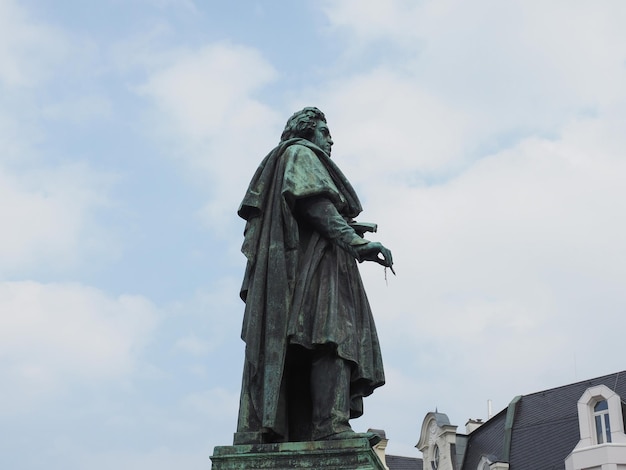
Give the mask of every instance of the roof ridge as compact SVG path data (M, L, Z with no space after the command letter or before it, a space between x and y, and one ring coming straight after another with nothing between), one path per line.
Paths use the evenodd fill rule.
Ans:
M614 390L617 385L617 380L622 373L626 373L626 370L623 370L600 376L586 379L575 382L554 387L522 395L524 397L528 397L533 395L537 395L542 393L549 392L582 384L600 380L601 379L607 379L616 376L615 386L611 389Z

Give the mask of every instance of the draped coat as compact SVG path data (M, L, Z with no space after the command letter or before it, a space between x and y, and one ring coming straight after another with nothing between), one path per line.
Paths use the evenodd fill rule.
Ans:
M322 346L334 348L339 356L351 365L350 395L351 401L351 418L362 415L362 399L385 382L379 343L372 315L351 245L367 242L346 224L363 210L355 191L342 172L324 151L307 140L296 138L281 143L266 156L254 175L238 211L239 216L246 220L242 251L248 260L240 295L246 304L241 335L246 347L238 432L272 432L280 436L287 434L283 374L289 344L297 344L310 349ZM332 204L332 216L323 223L332 227L313 225L297 210L299 202L312 198L322 199Z

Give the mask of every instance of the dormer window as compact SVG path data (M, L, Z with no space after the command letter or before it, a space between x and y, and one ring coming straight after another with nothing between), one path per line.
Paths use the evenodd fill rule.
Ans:
M610 443L611 441L610 419L609 414L608 403L606 399L600 399L594 406L593 413L595 426L596 444Z
M626 468L626 440L623 403L619 395L607 386L602 384L590 387L582 395L577 404L578 409L580 440L576 446L565 460L565 470L571 470L595 469L602 470L621 468Z
M615 392L604 385L597 385L587 389L578 401L578 406L580 441L576 448L607 445L606 444L626 443L626 434L624 434L625 423L621 398Z
M485 456L482 456L477 467L477 470L490 470L492 461L487 457Z

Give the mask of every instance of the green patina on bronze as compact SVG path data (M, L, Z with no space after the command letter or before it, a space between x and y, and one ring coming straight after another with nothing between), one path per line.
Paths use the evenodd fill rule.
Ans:
M266 156L254 175L238 212L247 222L242 250L248 261L241 292L246 305L242 330L246 351L238 425L234 444L245 444L296 441L333 440L360 437L350 429L348 420L363 413L362 399L385 382L378 338L372 315L356 262L373 261L392 268L391 252L381 244L363 239L363 231L375 229L373 225L358 224L353 220L363 210L355 190L330 156L332 141L324 115L316 108L306 108L290 118L281 138L281 143ZM377 440L374 436L366 435L372 444Z
M212 470L281 470L304 469L317 470L321 469L332 470L348 469L353 470L385 470L384 466L369 444L366 438L334 441L291 442L287 443L227 446L216 447L212 458Z

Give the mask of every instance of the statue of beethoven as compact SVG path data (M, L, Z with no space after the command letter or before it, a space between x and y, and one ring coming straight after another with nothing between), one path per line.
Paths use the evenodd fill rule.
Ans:
M234 444L337 439L367 437L372 445L380 439L371 433L357 434L350 428L349 420L363 414L363 398L385 383L379 343L371 311L356 262L374 261L393 270L392 253L381 244L363 239L363 232L376 230L374 224L358 224L353 220L362 210L358 197L350 183L330 157L332 141L324 114L317 108L308 107L296 113L288 120L279 145L264 158L252 179L238 212L246 221L245 236L242 251L248 259L240 296L246 303L242 332L246 348L238 424Z

